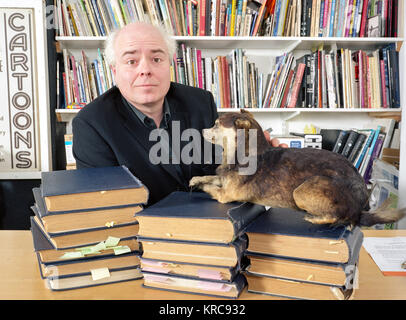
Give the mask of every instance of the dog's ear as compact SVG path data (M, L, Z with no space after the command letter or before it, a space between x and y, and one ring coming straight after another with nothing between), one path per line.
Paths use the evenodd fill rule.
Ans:
M237 118L234 123L235 123L237 129L250 129L251 127L251 121L250 121L246 119Z
M242 110L241 108L240 113L245 114L253 118L254 118L253 114L247 110L243 109Z

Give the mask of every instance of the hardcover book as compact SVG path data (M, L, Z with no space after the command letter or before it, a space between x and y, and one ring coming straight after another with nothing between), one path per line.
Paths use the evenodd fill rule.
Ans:
M252 275L248 272L245 274L248 285L248 292L265 294L296 299L315 300L347 300L352 298L354 291L353 289L346 289L342 287L295 281L288 280L277 278Z
M344 264L323 262L310 260L297 259L293 258L259 254L248 254L247 257L250 261L249 265L245 270L253 274L260 276L266 276L279 278L288 280L314 283L337 286L346 286L352 281L358 260L360 248L359 246L358 250L354 251L352 256L348 262Z
M134 215L138 211L142 210L142 206L129 206L121 208L98 208L97 210L89 211L66 212L50 213L46 208L45 203L42 197L40 188L33 188L33 192L35 203L31 208L35 215L40 219L45 231L51 235L65 232L102 228L109 224L118 226L121 225L136 222Z
M49 264L53 264L60 263L63 257L63 261L77 261L93 257L104 257L111 256L115 255L114 248L106 248L106 250L100 250L100 251L85 255L71 255L70 259L66 259L66 253L72 252L72 249L61 249L59 250L55 249L52 243L42 230L35 222L33 218L31 218L31 233L33 240L33 245L34 249L37 254L40 263ZM141 248L139 242L134 238L126 240L120 240L117 245L127 247L130 249L130 252L135 252L140 253ZM81 246L74 249L80 251L86 247Z
M244 235L232 242L227 244L185 241L167 240L139 237L137 239L141 244L143 249L143 253L142 257L148 259L153 259L167 261L174 261L188 263L203 264L215 266L232 267L239 265L241 266L243 253L247 246L247 237Z
M190 278L211 280L227 282L231 282L238 275L240 270L245 268L248 263L248 259L243 258L244 263L240 266L238 265L234 267L208 265L204 264L188 263L176 261L167 261L152 259L141 258L140 262L142 271L149 272L172 275L176 275Z
M348 158L348 160L352 163L354 163L355 160L361 151L363 145L366 140L367 136L367 134L361 133L360 132L356 141Z
M114 227L105 227L98 229L85 230L78 232L69 232L51 236L46 232L38 217L31 217L31 225L35 224L40 231L51 243L54 249L66 249L96 244L107 239L110 236L122 239L123 240L128 240L136 237L138 230L138 223L134 223L122 226Z
M195 279L190 279L182 277L170 275L160 275L143 271L144 281L143 287L161 289L171 291L199 294L230 298L237 298L246 286L246 279L241 273L236 277L232 283L228 283Z
M338 136L332 151L333 152L341 154L342 150L343 150L349 135L349 131L345 130L341 130Z
M42 180L41 190L41 194L45 201L46 207L49 212L73 211L78 210L117 206L146 204L148 199L148 189L124 166L119 166L115 167L89 168L74 170L66 170L47 172L42 172L41 176Z
M42 279L59 277L59 278L85 275L91 270L103 268L107 268L111 271L116 271L128 268L136 267L140 267L140 256L136 253L129 253L122 255L112 255L105 257L95 257L78 260L62 261L58 263L43 263L39 261L40 274Z
M347 263L351 258L354 253L358 251L362 243L363 234L358 226L351 230L346 226L342 225L336 226L332 226L327 224L321 225L313 224L304 220L305 212L284 208L271 208L252 222L246 229L246 234L248 238L248 244L247 253L253 253L266 254L300 259L339 263Z
M358 131L350 130L348 136L348 137L341 153L344 157L349 158L351 152L359 135Z
M235 202L223 204L211 198L209 194L202 192L181 192L177 191L172 193L162 200L155 204L139 212L135 215L140 227L138 235L143 237L192 241L197 241L219 243L228 243L242 235L244 228L259 215L265 211L265 207L247 202L245 203Z
M100 278L95 278L92 274L92 272L87 272L86 274L74 276L64 277L46 278L46 284L48 288L54 291L60 291L65 290L82 288L106 284L134 280L142 279L143 276L140 268L136 266L137 267L125 268L118 270L108 270L108 268L103 268L105 275L104 277Z

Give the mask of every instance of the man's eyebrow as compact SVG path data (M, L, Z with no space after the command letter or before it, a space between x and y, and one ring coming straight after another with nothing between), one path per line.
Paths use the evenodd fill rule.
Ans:
M133 50L129 51L125 51L122 55L122 56L129 55L133 54L137 52L137 50Z
M129 51L125 51L122 55L122 56L134 54L138 52L138 50L131 50ZM150 49L151 53L165 53L165 50L161 49Z
M162 49L152 49L151 52L154 53L167 53Z

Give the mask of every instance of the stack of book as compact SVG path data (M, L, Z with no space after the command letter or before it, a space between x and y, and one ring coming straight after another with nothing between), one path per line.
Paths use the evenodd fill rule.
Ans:
M201 192L174 192L159 202L136 214L139 225L139 233L138 240L142 243L143 250L141 264L145 287L167 290L232 298L237 298L246 285L246 281L241 271L245 264L243 253L247 246L246 237L243 230L248 224L266 210L263 206L247 203L241 203L237 202L222 204L211 198L208 194Z
M38 259L41 277L45 280L47 287L53 290L64 290L129 280L138 279L142 277L139 258L140 254L140 246L136 238L138 231L138 224L134 216L148 200L148 190L124 165L115 167L95 168L48 172L43 172L40 188L33 188L35 203L31 208L35 215L31 217L31 229L35 251Z
M358 226L352 229L343 225L315 225L304 220L304 212L281 208L272 208L257 218L246 229L249 243L246 253L251 262L245 271L248 284L248 291L252 292L298 299L341 300L352 298L358 285L357 272L359 253L362 244L363 234Z

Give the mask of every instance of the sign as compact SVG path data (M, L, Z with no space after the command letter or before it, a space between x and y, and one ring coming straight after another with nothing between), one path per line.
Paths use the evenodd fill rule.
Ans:
M49 166L45 165L41 157L41 152L45 152L44 159L49 159L48 138L48 132L42 132L46 137L45 141L40 134L40 127L49 132L49 117L47 69L46 58L44 54L46 46L45 29L41 14L43 10L41 1L26 1L27 5L21 5L21 1L15 0L13 5L10 0L10 7L0 7L0 178L38 178L41 170L49 170ZM37 22L41 21L42 30L38 29ZM20 7L14 5L20 3ZM45 113L45 117L39 113ZM46 142L42 146L42 141Z

